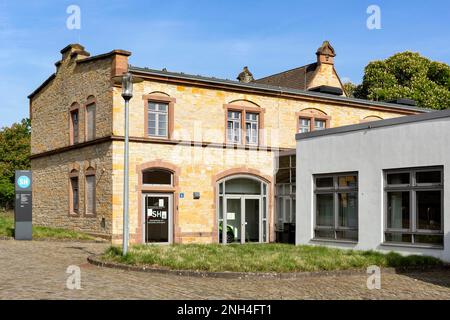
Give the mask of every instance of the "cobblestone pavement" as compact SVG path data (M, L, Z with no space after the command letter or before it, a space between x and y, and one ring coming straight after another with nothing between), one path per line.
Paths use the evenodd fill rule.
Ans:
M132 272L93 266L86 262L86 256L104 251L106 244L70 242L18 242L12 241L0 241L0 299L450 299L450 271L429 272L404 275L386 274L382 276L382 290L367 290L366 285L367 276L359 275L309 277L292 280L267 279L247 280L202 278ZM66 270L69 265L78 265L81 269L81 290L70 290L66 288L67 277Z

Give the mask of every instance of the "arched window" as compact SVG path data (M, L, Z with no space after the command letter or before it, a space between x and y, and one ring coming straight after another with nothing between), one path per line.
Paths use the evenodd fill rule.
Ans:
M309 108L310 109L305 109L297 113L297 132L304 133L316 130L323 130L330 127L330 123L331 117L326 114L326 113L322 111L317 109Z
M172 186L173 184L173 174L171 171L163 169L149 169L142 172L142 183L145 185L159 185Z
M69 178L69 191L70 195L69 202L69 214L76 215L80 214L79 213L79 175L78 170L74 169L70 171Z
M251 175L243 174L237 174L218 181L217 208L218 240L222 243L268 242L268 184L259 178Z
M86 215L95 215L96 211L96 172L94 168L90 167L86 169L85 176L85 205Z

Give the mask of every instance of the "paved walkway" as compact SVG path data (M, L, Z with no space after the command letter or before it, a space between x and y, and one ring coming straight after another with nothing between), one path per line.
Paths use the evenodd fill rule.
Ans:
M30 242L0 241L0 299L387 299L450 299L450 271L431 272L405 275L386 274L382 276L382 290L367 290L365 275L313 277L291 280L272 279L268 280L237 280L187 277L121 271L89 265L85 260L88 255L102 252L106 246L105 244L68 242L46 242L36 241ZM67 277L66 270L69 265L78 265L81 269L81 290L70 290L66 288Z

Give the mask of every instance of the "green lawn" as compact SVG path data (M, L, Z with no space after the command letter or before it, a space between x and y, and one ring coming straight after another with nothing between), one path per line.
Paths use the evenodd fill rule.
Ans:
M168 246L146 245L133 246L124 258L121 254L121 249L117 247L109 247L102 256L102 261L117 262L132 265L167 268L177 270L256 272L287 272L322 271L366 268L371 265L376 265L380 267L396 267L442 265L441 261L432 257L422 256L412 256L404 257L393 252L386 254L370 251L343 250L316 246L296 246L284 244L267 244L223 245L214 244L204 245L188 244L190 245L172 245Z
M44 239L67 240L94 240L95 238L86 234L78 232L57 228L41 227L37 226L33 226L33 239ZM4 213L0 212L0 237L14 237L14 221L12 213Z

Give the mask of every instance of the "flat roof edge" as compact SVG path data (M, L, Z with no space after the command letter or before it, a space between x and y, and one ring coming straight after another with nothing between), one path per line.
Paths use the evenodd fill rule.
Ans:
M318 137L351 132L358 131L374 129L417 122L427 121L446 118L450 117L450 108L445 110L437 111L420 114L404 116L382 120L369 122L358 124L344 126L322 130L315 131L304 133L296 133L296 140L303 140Z

